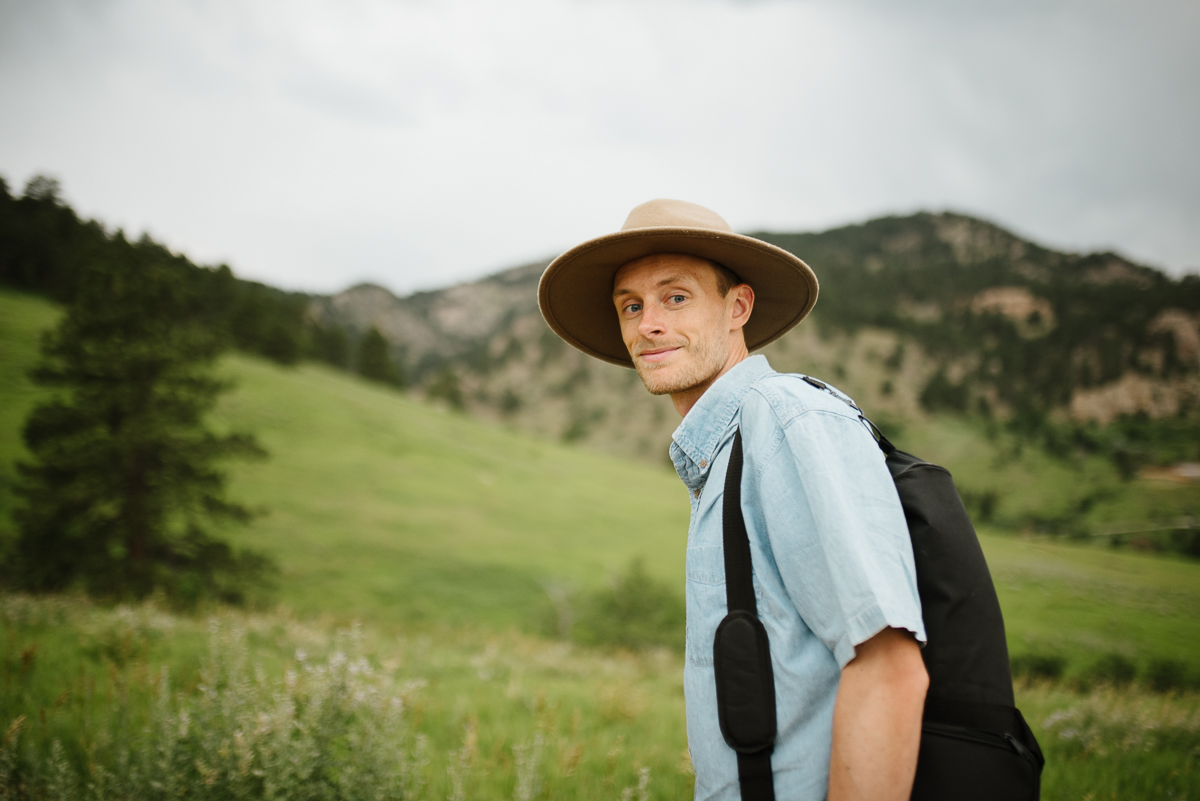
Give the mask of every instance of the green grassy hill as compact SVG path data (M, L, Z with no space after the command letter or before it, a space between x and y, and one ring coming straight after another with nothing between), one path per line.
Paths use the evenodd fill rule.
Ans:
M284 367L242 355L224 360L218 369L237 383L218 408L216 425L255 432L272 456L264 462L232 467L233 496L268 512L247 528L226 531L230 539L274 555L282 567L280 601L299 615L368 620L387 627L446 622L542 631L553 614L548 589L596 589L635 558L642 558L651 574L681 591L688 505L674 472L524 435L421 403L386 388L319 366ZM1193 563L993 534L983 527L983 539L1005 609L1013 652L1064 656L1068 672L1080 672L1102 655L1116 652L1143 664L1153 659L1183 660L1200 669L1200 568ZM964 486L995 486L1002 503L1077 501L1081 476L1032 451L1016 456L965 423L953 419L908 427L903 433L909 448L950 465ZM0 425L0 462L5 480L3 529L11 536L7 513L13 460L20 455L18 428L36 394L23 375L36 357L37 332L55 320L55 309L43 300L0 292ZM1160 497L1161 504L1179 504L1196 494L1189 488L1143 481L1121 486L1098 461L1095 481L1112 491L1097 505L1114 507Z
M278 557L284 566L284 601L300 610L388 619L484 617L492 621L516 622L515 613L543 602L548 581L592 588L635 557L643 557L651 574L680 586L688 510L685 493L673 473L530 438L407 399L390 390L318 366L282 369L237 356L221 367L239 385L218 410L221 422L254 430L272 455L268 462L237 468L233 485L239 495L272 511L241 537Z
M218 369L236 384L216 412L215 425L254 431L271 455L265 462L232 467L233 496L267 512L248 528L227 531L237 543L260 548L275 557L283 567L281 601L299 612L399 622L428 619L480 621L497 624L525 624L547 604L546 584L594 588L634 558L643 558L651 575L681 585L688 510L685 492L672 472L532 439L411 400L391 390L314 364L289 369L246 356L231 356ZM0 292L0 407L0 455L8 511L14 459L21 454L19 428L37 393L24 374L36 359L37 334L57 317L51 304L30 296Z

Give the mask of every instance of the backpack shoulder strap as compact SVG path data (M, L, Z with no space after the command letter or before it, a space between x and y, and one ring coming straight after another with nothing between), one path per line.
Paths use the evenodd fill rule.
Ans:
M742 612L757 619L756 601L753 588L751 554L747 531L741 507L741 480L743 469L742 439L739 428L735 433L725 480L723 503L723 545L728 613ZM742 801L775 801L771 755L773 748L767 747L752 753L737 750L739 781ZM769 715L772 740L775 727L773 686L770 690L770 710L757 711L759 715ZM769 649L765 655L767 674L764 679L771 683ZM762 644L766 644L765 630L762 630ZM755 619L754 624L761 629L761 624Z
M753 589L751 555L747 531L741 507L741 480L743 469L743 458L741 434L739 428L735 433L725 480L723 504L723 547L728 611L742 610L757 616L756 600Z

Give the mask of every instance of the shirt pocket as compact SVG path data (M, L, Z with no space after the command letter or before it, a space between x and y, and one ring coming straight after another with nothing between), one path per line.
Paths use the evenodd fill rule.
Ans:
M701 666L711 666L713 662L713 645L716 628L728 612L723 546L694 546L686 549L686 657L691 664ZM755 595L761 606L762 596L761 588L754 582Z

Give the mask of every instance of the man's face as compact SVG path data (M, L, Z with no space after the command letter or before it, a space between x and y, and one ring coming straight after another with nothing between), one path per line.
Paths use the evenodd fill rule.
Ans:
M613 300L619 317L622 337L638 373L648 390L655 395L680 393L711 382L724 368L729 357L731 344L730 303L719 293L716 270L703 259L682 254L656 254L627 263L617 273L614 280Z

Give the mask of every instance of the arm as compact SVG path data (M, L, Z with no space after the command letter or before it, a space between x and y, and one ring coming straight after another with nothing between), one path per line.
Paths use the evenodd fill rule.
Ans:
M920 740L922 714L928 679L918 645L909 632L888 627L857 647L855 656L842 671L835 704L828 801L892 801L905 801L911 794Z

